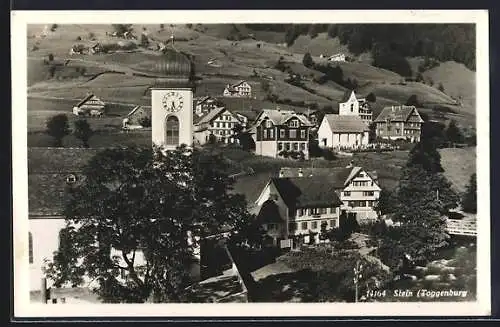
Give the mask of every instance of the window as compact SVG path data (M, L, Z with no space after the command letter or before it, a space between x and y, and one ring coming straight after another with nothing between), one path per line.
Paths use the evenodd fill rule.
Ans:
M331 228L335 228L337 224L337 220L336 219L332 219L331 221L330 219L330 226Z
M300 148L301 150L305 150L305 145L307 144L303 143L300 143Z
M319 213L322 214L327 214L327 208L319 208Z
M335 207L331 207L330 209L330 213L332 214L336 213L336 208Z
M319 208L311 208L310 211L311 209L311 214L314 215L318 215L319 213Z
M297 136L297 130L293 129L289 130L289 137L292 138L296 138Z
M215 127L219 128L221 126L219 124L221 123L217 122L215 123Z
M29 263L32 264L34 262L33 257L33 241L32 234L33 233L29 232Z
M299 136L303 139L306 138L306 131L305 130L301 130L300 133L301 136Z
M398 127L396 130L396 134L399 134L400 133L400 129Z
M289 223L288 227L289 231L289 232L293 232L297 230L297 223Z
M374 195L374 191L364 191L363 194L363 196L372 196Z
M284 138L285 136L285 130L284 129L280 129L280 138Z
M265 123L266 128L271 128L272 126L272 122L270 120L266 120L266 125Z
M298 144L299 143L295 142L293 144L293 150L297 151L298 149Z
M76 176L73 174L69 174L66 178L67 185L68 184L74 184L76 181Z
M304 215L305 214L304 209L300 208L301 209L297 209L297 214L299 217Z
M350 196L351 194L351 192L349 191L344 191L344 196Z
M354 104L351 104L350 107L351 112L353 112Z
M283 150L283 143L282 142L278 142L278 149L279 151Z
M274 138L274 130L272 129L270 130L269 131L269 136L270 138Z
M299 123L298 120L294 119L290 121L289 126L292 127L299 127Z
M179 121L177 117L175 116L169 116L166 121L166 144L169 145L179 145Z
M311 223L311 226L312 224L311 229L315 230L313 229L317 229L317 223L318 222L314 221Z
M308 228L308 223L306 222L302 222L301 227L302 230L307 230Z
M263 138L266 139L267 137L267 130L263 130Z
M285 150L288 151L290 150L290 143L285 143Z

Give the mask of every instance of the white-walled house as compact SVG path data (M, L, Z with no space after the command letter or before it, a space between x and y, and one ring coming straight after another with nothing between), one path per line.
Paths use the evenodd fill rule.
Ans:
M235 84L227 84L223 92L223 96L226 97L251 97L252 93L252 89L251 85L247 82L243 80Z
M332 185L325 182L323 176L309 177L272 178L265 186L255 203L258 211L257 218L272 239L274 245L279 246L281 241L290 239L294 236L302 236L304 242L309 242L310 232L315 233L315 243L319 242L319 234L322 224L326 224L328 228L338 228L341 202Z
M373 115L368 103L365 98L357 98L354 90L347 90L344 94L342 99L339 102L339 115L344 116L344 115L353 116L359 116L363 121L369 125L373 119Z
M286 167L280 168L279 177L284 178L309 178L314 177L323 179L325 183L329 183L334 188L336 193L342 202L341 209L350 212L355 213L359 223L369 222L375 220L378 216L375 208L379 198L381 189L379 185L378 178L376 171L368 171L358 166L347 166L349 167L331 168L306 168Z
M196 142L201 145L206 144L211 136L215 137L218 142L229 143L236 143L234 128L239 125L244 128L246 126L246 122L241 120L240 115L231 112L223 107L219 107L214 109L200 119L194 126L194 137Z
M368 145L369 141L369 127L363 122L359 116L349 115L344 116L333 114L326 114L323 119L318 130L318 141L320 147L341 149L342 148L349 148L354 149Z

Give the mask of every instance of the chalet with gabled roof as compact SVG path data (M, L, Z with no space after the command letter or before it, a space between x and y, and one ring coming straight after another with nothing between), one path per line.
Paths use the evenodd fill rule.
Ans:
M100 99L92 93L88 93L87 96L78 103L73 107L73 114L77 115L90 116L100 116L104 114L106 105L105 102Z
M381 187L379 186L378 175L376 171L369 171L362 168L362 167L350 165L346 167L326 168L308 168L286 167L280 169L279 175L281 178L296 177L302 177L306 178L313 177L321 177L333 187L336 193L342 202L341 209L351 213L355 213L359 223L371 221L377 218L375 207L380 195Z
M418 142L420 139L421 131L421 127L424 121L418 112L415 106L407 106L403 105L401 106L395 106L385 107L374 121L376 125L376 135L381 138L394 140L401 139L405 139L414 142Z
M227 84L223 92L223 96L226 97L251 97L252 93L252 89L251 85L247 82L243 80L235 84Z
M231 112L222 106L214 109L204 116L197 122L195 124L195 129L194 138L198 144L205 144L212 138L217 141L228 144L236 142L235 135L235 129L239 124L243 129L245 126L245 121L241 120L237 114Z
M319 233L323 224L328 229L339 227L342 212L355 216L359 223L368 223L377 219L376 207L381 189L378 184L377 174L373 171L367 171L361 167L353 166L334 168L307 168L285 167L281 168L278 177L270 179L255 202L254 212L258 212L260 217L259 221L265 228L269 236L273 237L276 244L281 240L300 235L307 236L310 232ZM278 209L269 210L270 205ZM316 236L316 243L320 240Z
M328 228L338 228L339 224L340 207L341 203L332 186L325 183L323 177L290 177L288 178L272 178L264 188L256 202L258 213L259 221L266 231L268 235L272 237L275 245L279 244L281 240L285 240L301 235L308 239L310 233L319 233L322 224L327 224ZM269 207L273 208L271 216ZM317 241L319 240L316 234Z
M249 130L256 145L255 153L262 156L279 157L285 156L285 154L294 153L302 153L305 159L309 158L308 146L310 129L314 126L306 116L290 110L270 109L264 109L258 115L253 125Z

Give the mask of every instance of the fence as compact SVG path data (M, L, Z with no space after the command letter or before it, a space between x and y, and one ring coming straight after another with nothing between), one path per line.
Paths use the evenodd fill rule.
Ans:
M476 222L475 220L466 220L448 219L447 222L447 228L448 233L454 235L458 235L475 236L477 235Z

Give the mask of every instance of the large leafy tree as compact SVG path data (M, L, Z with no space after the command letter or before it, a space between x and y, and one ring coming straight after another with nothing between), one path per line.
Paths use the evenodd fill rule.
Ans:
M63 145L62 141L64 137L70 134L68 119L65 114L59 114L52 117L47 121L46 126L46 130L47 134L54 138L54 147L62 147Z
M81 284L83 276L97 281L96 292L105 302L180 302L185 300L185 288L190 281L186 268L192 263L194 244L188 235L206 236L247 226L252 217L247 211L243 196L231 193L233 180L228 177L225 162L220 155L182 148L162 154L159 150L129 148L125 149L107 149L97 154L84 170L85 180L69 191L65 212L67 226L63 231L66 240L55 254L52 262L48 264L47 271L49 277L54 279L56 287L68 283L75 285Z
M411 152L406 166L403 170L396 193L397 204L394 212L396 221L400 222L400 226L391 228L385 236L379 250L382 260L394 268L398 267L403 255L410 255L414 260L425 263L435 257L437 251L448 244L449 236L446 231L446 214L450 209L455 207L459 201L457 194L451 189L451 185L442 174L442 168L440 162L440 157L432 138L426 138L424 134L422 139Z
M94 133L91 127L88 122L84 119L81 119L74 122L74 129L73 133L75 137L82 141L83 146L87 148L89 147L89 140L90 138L93 134Z

